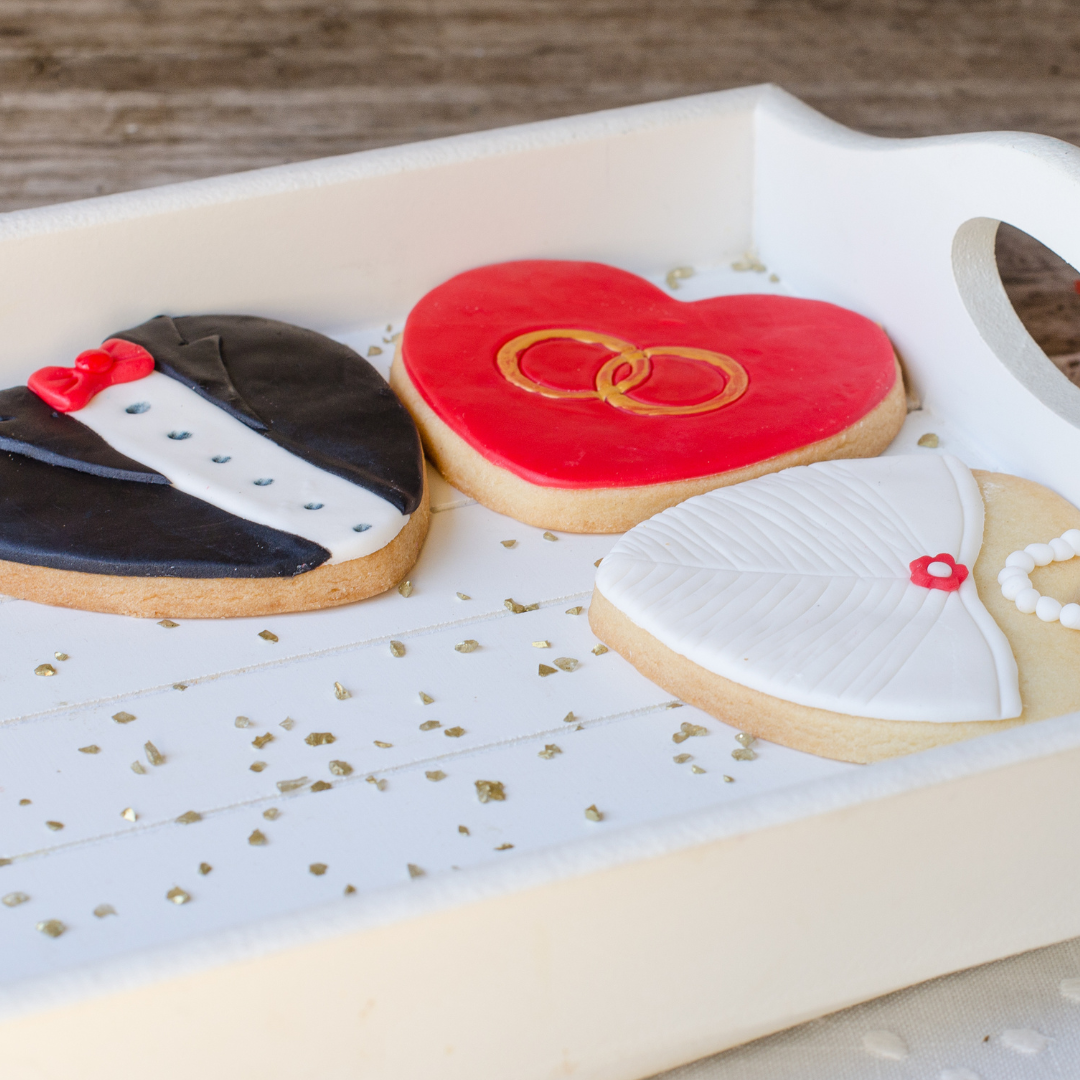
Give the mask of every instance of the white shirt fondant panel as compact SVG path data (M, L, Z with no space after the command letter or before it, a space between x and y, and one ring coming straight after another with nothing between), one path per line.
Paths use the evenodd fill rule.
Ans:
M1010 718L1021 713L1016 664L1007 640L981 602L971 574L956 592L924 588L910 582L910 563L921 556L948 553L971 569L981 548L984 510L978 487L968 468L953 457L928 455L827 462L788 470L696 497L632 529L602 562L596 579L600 591L635 622L669 647L712 672L775 697L844 714L894 720L956 722Z
M108 387L73 415L120 452L165 475L177 489L242 518L314 541L331 552L331 563L341 562L372 554L393 540L409 520L391 504L372 492L310 464L261 435L172 378L155 371L142 380Z

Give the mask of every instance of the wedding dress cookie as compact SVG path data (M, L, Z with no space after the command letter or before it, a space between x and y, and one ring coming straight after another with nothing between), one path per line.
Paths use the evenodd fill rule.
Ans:
M1036 605L1019 593L1034 586L1067 600L1080 592L1080 566L1060 540L1057 560L1019 557L1029 542L1070 533L1080 525L1080 511L1047 489L1018 477L972 472L956 458L929 454L819 463L788 470L696 497L643 523L622 538L600 564L589 619L597 635L660 685L743 731L825 756L864 763L1080 709L1080 632L1069 628L1067 618L1052 622L1025 612Z
M312 331L266 319L242 316L158 317L79 355L73 368L41 368L23 385L0 393L0 592L46 603L140 616L222 617L303 610L346 603L388 589L413 565L428 528L428 508L421 446L410 417L377 372L351 350Z
M453 485L498 511L539 527L586 532L619 532L690 496L794 465L832 458L874 456L888 446L906 415L903 385L891 343L877 323L832 304L775 295L739 295L682 303L635 275L598 263L532 260L490 266L462 273L428 293L408 316L390 379L421 430L429 456Z

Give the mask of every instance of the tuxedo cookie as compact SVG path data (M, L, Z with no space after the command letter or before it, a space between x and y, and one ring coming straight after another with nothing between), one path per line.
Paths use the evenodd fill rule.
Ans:
M635 275L598 263L531 260L488 266L460 274L425 295L408 316L391 372L391 384L417 421L429 456L452 484L493 509L540 527L583 532L621 532L668 506L711 489L789 467L830 458L874 456L896 436L906 411L902 379L892 346L879 325L837 305L776 295L742 295L682 303Z
M600 564L589 616L594 632L653 681L742 731L801 750L853 762L873 761L1080 710L1080 604L1080 511L1050 490L1018 477L971 471L955 458L928 454L821 463L789 470L689 500L628 532Z
M46 603L140 616L224 617L304 610L352 602L385 590L401 579L415 560L426 533L429 515L421 444L409 415L377 372L351 350L317 333L273 320L246 316L212 315L152 319L79 355L73 368L41 368L22 386L0 391L0 592Z

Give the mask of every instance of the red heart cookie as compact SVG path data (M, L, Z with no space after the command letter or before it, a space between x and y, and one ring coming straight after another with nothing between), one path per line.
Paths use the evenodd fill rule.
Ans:
M873 456L888 444L904 419L903 391L893 350L884 332L868 318L828 303L771 295L734 295L689 303L677 301L636 275L597 263L531 260L494 265L462 273L428 293L409 314L391 381L420 425L430 454L450 481L492 507L534 524L577 531L617 531L692 494L783 467L836 456Z

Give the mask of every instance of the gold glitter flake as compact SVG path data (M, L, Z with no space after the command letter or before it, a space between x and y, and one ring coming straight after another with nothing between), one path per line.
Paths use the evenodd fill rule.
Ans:
M421 701L423 705L428 705L434 702L435 699L426 693L422 691L418 693Z
M684 764L692 759L692 755L688 753L681 753L673 756L673 761L677 764Z
M131 765L131 770L138 775L145 775L146 771L142 763L136 760Z
M554 660L555 666L565 672L572 672L578 669L581 663L577 659L568 657L562 657Z
M345 887L343 895L348 896L356 894L357 891L354 885L348 884Z
M928 448L937 448L940 441L938 435L934 433L926 433L919 438L917 445Z
M753 252L744 252L743 257L731 263L731 268L737 272L745 272L752 271L758 273L763 273L768 269L765 265L761 263L757 255Z
M277 643L279 640L279 636L268 630L260 631L257 636L268 642Z
M188 684L184 683L175 683L177 684L172 684L172 688L176 690L183 691L188 688Z
M247 839L250 846L264 846L268 843L267 838L259 829L254 829Z
M683 703L678 701L673 701L666 704L665 707L667 709L675 709L683 707Z
M191 895L177 885L166 893L166 899L178 906L183 905L191 901Z
M726 783L735 783L734 778L730 776L725 774L723 777L723 781Z
M752 761L756 759L757 755L754 751L748 748L741 748L733 750L731 755L733 759L740 761Z
M18 803L18 805L23 806L31 805L31 800L27 798L21 798Z
M276 785L280 793L289 793L300 789L306 786L309 782L308 777L304 776L300 778L278 781Z
M386 790L387 786L387 781L381 778L377 779L374 775L369 775L364 779L369 783L376 787L377 790L381 792Z
M463 825L458 825L458 833L467 836L471 835L469 830L467 826Z
M354 770L352 766L347 762L340 760L333 760L329 762L328 768L332 775L342 777L351 775Z
M36 930L52 938L58 938L68 929L62 921L55 919L50 919L36 923Z
M271 807L264 811L263 814L264 819L271 821L275 820L279 817L281 812L279 808L275 807Z
M177 628L180 624L170 619L163 619L158 622L158 625L165 628Z
M526 612L526 606L510 598L506 598L504 601L504 607L513 613L518 614Z
M504 540L500 542L503 547L507 549L513 549L517 544L517 539L511 539L509 540Z
M544 759L549 760L553 759L554 756L563 752L556 744L546 744L544 750L538 752L538 756Z
M473 783L475 783L478 798L481 803L486 803L490 801L505 801L504 783L496 781L478 780Z
M540 677L546 677L557 672L555 668L542 663L538 667L538 673Z
M441 770L432 770L424 772L426 777L429 781L437 782L445 779L447 774Z
M255 761L249 767L250 771L257 773L260 773L268 767L268 763L263 761Z
M213 867L209 863L201 862L198 868L198 873L203 876L205 876L212 872Z
M735 741L745 748L750 747L755 741L755 737L749 733L739 732L735 737Z
M328 865L323 863L313 863L309 865L309 872L315 876L323 876L326 872L328 868Z
M602 558L595 560L594 564L595 565L593 566L598 568L603 560L602 561Z
M54 658L58 661L63 662L69 659L69 655L63 652L54 652Z
M135 822L137 819L137 815L132 807L127 807L121 813L121 817L130 822Z
M49 820L45 822L46 827L53 831L59 831L64 828L64 824L58 821Z
M495 851L499 851L510 850L515 846L511 843L504 843L494 848Z
M331 744L335 742L336 738L332 733L326 732L313 732L306 736L304 740L306 744L312 747Z
M536 640L531 643L534 648L550 648L551 644L549 640L540 639L542 640Z
M50 664L45 663L37 666L34 670L34 675L45 677L50 677L56 675L57 673L56 669Z
M334 692L337 700L347 700L352 696L350 691L345 688L339 681L335 681L334 686Z
M267 732L252 739L252 744L251 745L257 749L262 749L271 742L274 741L275 736L271 732Z
M408 863L407 868L410 878L414 879L425 875L425 871L420 867L412 863Z
M121 711L113 715L112 718L117 724L127 724L135 720L136 716L125 711Z
M165 764L165 758L157 749L152 742L148 741L144 745L144 749L148 762L154 766L159 766Z
M681 724L681 731L672 735L672 739L676 744L681 743L691 737L697 737L709 735L708 729L703 726L694 724L687 722Z
M609 651L608 647L601 643L593 647L592 652L595 655L599 656L605 654Z
M0 858L0 867L7 866L12 864L13 860L9 858Z
M428 720L419 725L419 730L424 731L424 732L434 730L441 727L441 722L434 720Z
M693 276L695 272L692 267L682 266L671 269L667 274L665 279L668 286L672 291L679 289L683 281Z
M392 748L393 744L384 741L378 740L374 740L374 745L380 748Z
M188 825L203 820L201 813L193 810L189 810L181 815L176 819L176 823Z
M117 915L115 908L110 904L101 904L93 909L93 915L98 918L103 918Z
M563 723L571 723L576 722L577 718L571 710L563 719Z
M538 610L540 605L536 602L525 606L524 610L527 612Z
M94 755L101 752L100 747L95 744L91 744L87 746L78 748L79 752L85 754Z
M313 783L310 790L316 793L332 789L332 783L320 780Z
M454 646L455 651L464 654L475 652L479 647L479 642L473 639L467 639Z
M462 592L458 591L456 595L459 600L466 601L471 600L471 596Z
M695 764L691 766L691 772L695 774L705 774L706 770Z
M402 597L407 598L413 593L413 586L410 580L403 580L398 587L398 591Z
M291 731L296 725L296 721L290 717L287 717L278 725L286 731Z
M445 729L444 733L447 737L458 738L466 734L466 730L458 725L450 728Z
M251 726L251 722L249 718L245 716L237 716L234 721L234 726L239 729L245 729Z
M582 605L577 605L566 610L565 614L577 616L581 614L584 609Z
M603 820L603 814L594 804L586 808L585 813L585 817L590 821L595 822L599 822Z
M543 539L550 542L554 542L558 540L558 537L550 531L545 531L542 535Z
M382 355L383 351L381 347L377 345L371 345L368 349L366 355L368 357L372 357Z
M3 896L0 900L6 907L13 908L18 906L30 900L30 896L22 892L13 892Z
M405 656L406 652L405 644L397 640L391 640L389 646L392 656L399 658Z

